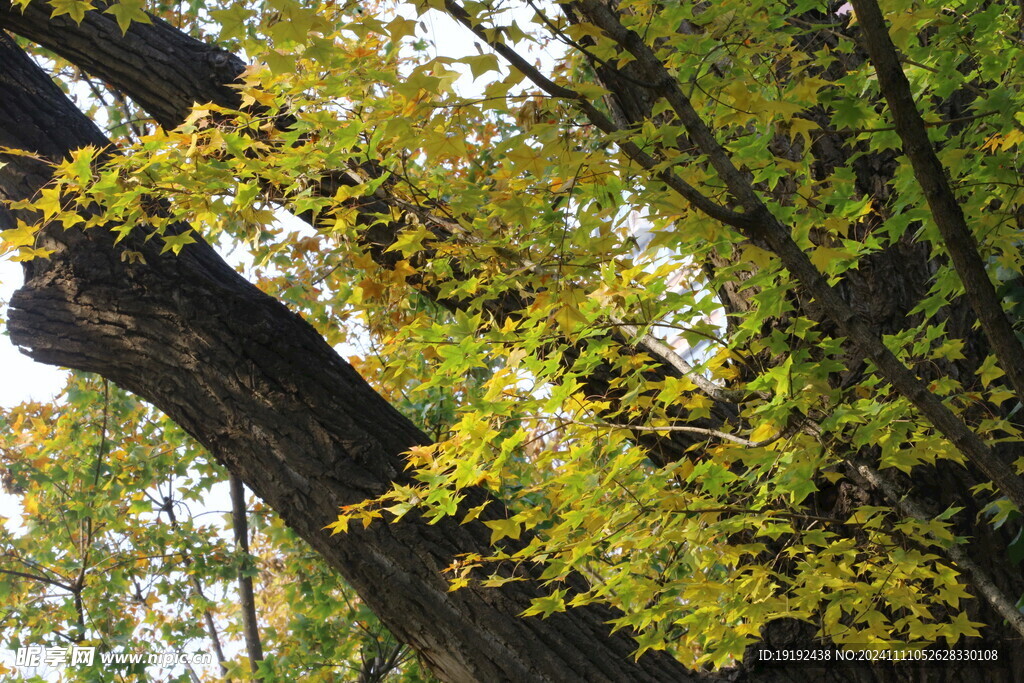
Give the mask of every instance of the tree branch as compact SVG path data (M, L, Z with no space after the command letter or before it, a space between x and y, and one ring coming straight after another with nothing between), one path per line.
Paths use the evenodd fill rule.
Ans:
M621 132L620 128L597 108L587 96L572 89L556 84L545 76L527 60L499 40L489 37L489 33L479 26L462 6L453 0L445 0L446 10L454 19L465 26L487 45L547 94L573 102L590 120L598 129L607 134ZM677 175L668 170L658 168L661 164L628 139L620 139L615 142L630 159L637 163L686 199L694 208L723 223L738 228L751 225L749 217L734 211L713 201Z
M430 440L366 383L306 321L243 279L201 239L174 256L139 230L116 245L111 230L64 230L58 223L43 231L51 257L28 262L26 284L13 295L7 324L13 341L37 360L99 373L156 405L238 476L343 575L395 635L412 645L438 674L449 680L695 680L702 678L662 651L632 657L637 645L624 629L611 634L608 623L622 613L594 604L550 615L544 622L519 618L535 599L548 594L536 566L516 567L524 579L491 588L476 583L454 592L444 574L458 553L489 553L490 532L483 522L505 516L505 507L482 488L468 487L455 515L430 522L418 515L333 535L325 528L337 520L339 508L379 496L397 483L410 482L403 453ZM100 132L5 34L0 34L0 146L29 149L58 161L86 144L109 145ZM18 200L33 196L48 180L48 168L26 157L5 155L0 172L0 198ZM565 577L566 590L585 593L587 586L579 574ZM470 507L487 505L479 519L460 524ZM123 248L145 254L140 263L120 259Z
M958 545L952 545L942 551L954 564L968 573L972 583L995 610L1019 633L1024 637L1024 614L1016 605L1016 599L1006 595L981 565L972 558L964 548ZM904 516L922 521L928 521L931 517L926 514L917 501L908 494L901 494L893 482L881 472L867 464L858 462L853 465L861 475L876 488L884 493L889 500Z
M896 47L891 40L881 10L875 0L851 0L882 92L892 113L897 133L902 141L904 153L909 160L945 246L970 302L999 362L1017 396L1024 399L1024 348L1015 333L987 271L976 241L966 221L963 211L948 182L946 171L939 160L928 136L925 123L916 106L909 83L902 69Z
M193 103L210 101L226 108L240 107L238 91L230 86L245 67L240 58L191 38L153 16L151 24L132 23L124 35L111 15L89 10L79 24L64 16L50 18L48 8L33 2L22 12L5 10L0 0L0 25L54 51L86 71L105 80L132 99L168 129L183 122ZM396 212L402 216L413 215L432 232L438 243L455 240L472 240L472 234L458 221L440 214L435 207L424 207L395 195L384 184L373 196L358 198L356 208L366 226L377 222L377 214ZM672 434L637 433L633 439L648 451L653 462L663 464L680 458L693 443L679 432ZM332 198L341 185L357 185L379 176L380 169L371 162L359 167L329 171L312 189L319 197ZM403 229L403 220L393 221L384 230L378 226L367 240L370 255L380 266L392 269L397 252L387 250ZM483 303L498 325L521 312L529 303L528 295L512 291ZM602 363L584 379L584 390L593 395L602 395L617 372L610 363ZM450 310L465 308L466 303L438 296L439 287L418 287L423 295ZM716 423L731 420L737 411L731 402L716 401L712 409ZM680 372L677 364L663 361L658 372L668 377ZM613 331L610 336L625 348L636 346L621 334ZM431 260L435 250L429 247L409 258ZM316 227L318 218L308 211L299 216ZM168 54L175 54L175 68L170 71L166 63ZM694 196L694 201L716 206L711 200ZM569 353L562 362L570 367L575 360ZM514 263L522 258L505 254ZM669 179L678 188L682 181ZM648 157L652 169L657 162ZM664 361L655 352L655 360Z
M757 195L746 177L734 167L726 152L696 112L662 63L636 33L624 27L609 8L597 0L581 0L577 4L594 23L634 56L640 64L650 70L649 79L660 84L660 94L666 96L700 151L708 156L734 196L744 205L743 221L731 225L755 243L764 244L776 254L805 291L818 300L827 314L851 343L860 347L897 391L906 398L963 454L988 477L1019 509L1024 510L1024 479L1008 464L997 456L975 433L934 395L923 382L884 345L878 335L865 324L827 281L793 239L788 228L768 208ZM446 6L455 5L465 19L467 13L452 0L446 0ZM593 106L584 101L578 105L588 115ZM632 158L631 148L620 143L621 149ZM634 159L649 170L646 158ZM525 61L517 55L515 66ZM671 174L667 168L658 174ZM504 52L512 51L505 45Z
M693 366L680 356L668 345L649 334L640 334L638 328L611 317L612 324L617 326L627 337L635 339L638 346L662 361L676 368L681 374L689 379L704 393L712 399L724 402L739 402L748 394L742 391L731 391L717 385L699 373Z
M69 584L65 583L42 576L19 571L0 568L0 574L4 574L43 583L55 587L60 588L71 593L75 592L73 587Z

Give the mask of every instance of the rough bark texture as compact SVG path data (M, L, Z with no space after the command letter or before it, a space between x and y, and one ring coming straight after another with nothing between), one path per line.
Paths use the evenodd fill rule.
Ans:
M585 607L543 620L517 617L541 590L529 576L502 589L471 588L450 593L441 573L458 553L485 550L490 531L479 522L460 525L452 517L430 526L417 518L331 536L323 527L335 520L339 506L381 494L402 472L401 452L428 439L376 393L303 320L238 276L207 244L190 245L178 258L160 254L158 245L129 237L130 247L145 254L146 265L125 264L108 231L64 231L57 228L41 237L55 253L26 267L26 283L12 298L8 327L14 342L38 361L97 372L154 403L202 443L273 508L334 567L338 569L393 632L416 649L439 675L449 681L692 680L698 678L669 657L659 653L632 662L633 642L623 634L609 635L610 610ZM100 132L72 106L56 86L4 36L0 40L0 145L30 150L56 160L84 144L108 145ZM0 171L0 198L15 199L31 196L49 177L46 165L9 155ZM468 504L482 503L484 493L469 491Z
M1002 307L1001 299L988 275L976 241L968 225L962 209L947 179L947 172L939 160L929 139L924 120L916 106L909 82L903 71L898 52L889 36L887 24L877 3L872 0L853 0L865 48L869 53L902 144L903 152L910 161L944 243L978 319L1012 386L1018 395L1024 395L1024 349Z
M921 322L908 314L925 296L938 264L930 257L928 245L907 236L889 247L862 259L857 269L846 272L834 292L866 327L875 334L894 334ZM986 558L985 568L1007 596L1018 597L1024 590L1021 574L1009 560L1006 548L1017 532L1016 528L995 530L980 517L971 487L979 483L980 477L962 467L944 461L935 468L916 468L912 477L897 477L901 491L923 503L933 516L950 506L968 505L964 513L955 518L957 533L969 539L968 551L973 557ZM814 110L807 113L823 127L810 150L819 177L827 176L836 166L852 165L860 195L871 198L878 209L855 228L862 239L883 222L893 194L890 184L899 161L895 152L864 154L863 144L854 142L851 135L831 130L826 112ZM950 337L966 340L965 359L917 370L924 381L953 376L970 386L980 365L990 350L985 336L975 329L977 319L966 297L951 301L942 311ZM822 485L809 507L817 512L842 518L860 504L900 505L900 497L888 496L856 473L856 462L877 462L877 450L871 446L849 454L846 481L837 487ZM822 26L821 32L809 31L798 39L808 56L835 43L839 30L856 40L858 29L829 23L826 16L811 10L804 19ZM631 98L628 106L619 106L619 125L631 126L650 116L650 95L639 88L612 88L618 99ZM994 643L1019 643L1019 637L989 605L977 604L973 613L978 620L991 624L984 636ZM794 314L814 319L829 335L841 334L821 302L804 293L796 293ZM846 357L846 369L835 379L838 386L849 387L865 374L866 345L853 344ZM804 643L811 634L805 629L779 622L770 624L763 636L772 642ZM868 55L860 52L821 69L820 77L830 81L857 67ZM750 302L737 291L722 291L720 299L730 313L743 316ZM621 67L636 82L657 81L636 61ZM961 114L965 92L955 92L942 107L952 119ZM570 3L577 17L586 17L606 6L582 0ZM785 158L791 151L784 135L771 142L773 154ZM611 84L615 78L605 76L609 66L594 64L595 71ZM1001 674L1012 678L1016 665L1010 664ZM1007 462L1013 453L998 453ZM776 193L786 193L784 184ZM730 264L715 262L712 267ZM603 19L591 17L596 24ZM784 203L785 196L775 196Z

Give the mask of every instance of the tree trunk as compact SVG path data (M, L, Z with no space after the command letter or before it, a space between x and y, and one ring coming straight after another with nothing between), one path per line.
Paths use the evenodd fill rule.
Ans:
M431 524L411 517L395 524L381 522L332 536L324 527L336 520L339 507L379 495L403 475L402 453L429 440L367 385L303 319L241 278L204 242L186 247L179 257L159 253L158 238L145 243L137 233L117 247L110 232L100 229L84 232L51 227L39 238L54 254L26 265L26 283L12 298L8 322L12 340L35 360L99 373L155 404L203 444L338 570L395 635L412 645L439 676L450 681L679 681L699 678L663 652L632 660L633 642L625 633L608 634L613 611L592 606L541 619L518 616L542 590L529 572L519 570L523 579L496 590L474 586L451 593L442 574L460 552L487 552L490 531L479 521L459 525L460 515ZM5 35L0 38L0 146L26 149L55 160L84 145L108 146L102 134ZM50 176L45 163L6 154L0 173L0 198L19 199L33 195ZM128 264L120 259L125 247L143 252L146 264ZM464 508L484 502L485 492L470 490ZM502 514L495 501L484 518ZM0 221L10 228L12 215L5 209Z

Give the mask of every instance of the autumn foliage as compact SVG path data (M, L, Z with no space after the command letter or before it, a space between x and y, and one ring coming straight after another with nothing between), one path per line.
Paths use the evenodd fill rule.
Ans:
M910 1L692 3L575 0L555 5L428 0L417 7L275 0L257 4L214 2L182 9L128 0L93 9L87 0L52 1L52 28L35 0L0 10L0 25L53 51L28 45L117 143L79 147L54 165L52 180L31 197L11 198L2 242L10 258L37 264L61 248L40 237L48 230L115 231L121 261L142 269L150 258L178 258L202 242L218 245L252 282L302 315L387 400L431 438L405 452L403 473L377 495L344 502L327 530L341 536L375 525L483 520L490 546L455 553L444 573L452 591L536 580L544 589L522 613L535 620L586 605L614 607L608 626L635 637L635 655L662 650L693 670L750 666L750 646L793 623L791 644L912 649L1017 642L1022 638L1024 461L1020 451L1024 358L1019 327L1022 278L1019 147L1024 142L1021 13L1017 4ZM26 404L5 412L0 472L33 523L0 537L0 596L14 608L0 615L3 638L137 639L145 632L175 644L209 636L203 614L233 623L228 605L238 567L256 579L268 677L278 680L293 665L322 678L324 659L365 671L372 647L407 681L425 675L338 579L256 502L253 553L229 558L216 528L181 511L225 476L208 454L167 418L101 379L77 374L54 404ZM246 56L217 99L177 104L61 50L61 32L105 20L125 35L161 28L158 16L200 41ZM0 158L44 158L38 151L11 147ZM465 51L445 43L457 29L468 37ZM284 602L311 606L304 616L281 607Z

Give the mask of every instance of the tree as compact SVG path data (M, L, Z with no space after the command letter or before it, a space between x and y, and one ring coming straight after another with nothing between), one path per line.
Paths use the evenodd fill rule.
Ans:
M880 8L871 0L856 0L852 13L802 4L715 6L579 1L533 9L536 32L566 47L566 56L545 72L517 52L524 30L492 6L434 2L491 50L461 60L476 76L511 65L473 101L453 93L454 62L401 51L416 22L348 8L281 2L260 12L231 5L185 21L195 39L125 3L87 12L87 3L7 9L0 22L134 101L114 108L123 124L146 110L163 130L142 131L119 152L10 41L3 42L0 193L11 202L3 237L26 261L26 284L13 299L8 329L33 358L101 374L156 405L236 474L352 584L376 615L448 680L687 680L689 666L740 667L728 676L805 676L806 667L763 668L751 643L873 645L980 642L1005 648L985 676L1012 680L1023 631L1019 509L1024 499L1016 415L1024 386L1024 352L1013 324L1020 283L1018 223L1016 25L1012 6L995 3L955 11L923 2ZM380 345L379 361L360 364L393 403L416 409L435 432L433 443L331 349L357 314ZM264 286L303 312L318 330L236 275L193 229L250 243ZM288 236L273 227L269 205L284 205L317 231ZM837 679L885 679L901 670L828 668ZM202 39L210 30L226 48L242 48L261 65L250 67ZM627 216L643 218L649 241L622 228ZM694 356L658 337L673 328ZM719 307L727 313L724 330L707 321Z

